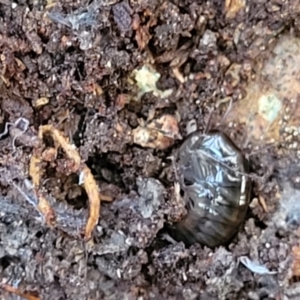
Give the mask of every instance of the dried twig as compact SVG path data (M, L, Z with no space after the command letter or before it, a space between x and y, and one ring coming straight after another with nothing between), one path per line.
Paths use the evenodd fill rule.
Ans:
M85 165L82 171L84 175L84 186L86 191L89 198L90 209L90 213L89 218L86 225L85 233L85 237L88 241L91 237L91 234L98 221L100 212L100 198L98 188L93 176L89 168Z
M89 168L82 162L79 154L75 146L69 143L62 133L51 125L44 125L39 128L39 138L42 140L45 133L50 133L55 141L65 152L67 156L73 163L71 167L71 172L79 172L80 183L82 182L89 199L89 216L85 230L85 239L88 240L91 238L92 232L98 221L100 210L100 195L98 187L94 178ZM54 224L55 218L54 212L44 196L39 191L40 187L41 171L40 166L41 160L36 150L31 158L29 172L33 181L33 185L37 198L39 199L38 206L39 211L45 216L47 224L52 225ZM106 197L106 201L111 201L111 197Z
M263 209L267 214L269 210L268 211L268 207L263 196L261 195L259 195L258 198L261 205Z
M30 300L39 300L42 298L32 295L34 294L24 291L26 292L24 292L19 289L13 287L13 286L6 284L0 284L0 288L7 292L9 292L17 295L25 299Z

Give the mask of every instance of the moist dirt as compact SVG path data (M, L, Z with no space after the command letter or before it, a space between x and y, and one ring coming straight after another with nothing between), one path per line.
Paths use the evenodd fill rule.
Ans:
M300 36L300 4L298 0L208 1L179 0L167 1L144 0L132 1L103 0L83 1L22 0L15 2L0 0L0 133L0 231L0 294L3 299L22 299L18 292L28 299L234 299L300 299L300 265L299 230L300 210L297 206L300 185L297 136L278 141L252 138L247 133L247 124L239 122L235 105L247 95L247 85L259 77L265 61L269 58L278 40L285 35ZM254 184L252 199L245 222L239 232L229 244L213 249L197 245L188 248L170 236L166 226L183 217L186 212L175 189L176 177L171 157L189 133L195 129L205 131L208 127L220 129L229 135L250 159ZM39 147L38 128L49 123L65 135L68 142L75 145L83 162L89 167L102 193L113 201L101 201L100 219L88 243L81 236L89 215L89 201L78 174L72 172L69 159L59 147L54 160L44 155L40 167L42 171L41 187L57 217L55 227L48 226L30 199L28 187L31 154ZM52 147L56 142L46 134L42 144ZM240 257L248 257L246 267ZM158 130L168 128L163 134ZM291 100L286 96L285 105ZM262 272L257 265L265 267ZM226 119L229 110L230 122Z

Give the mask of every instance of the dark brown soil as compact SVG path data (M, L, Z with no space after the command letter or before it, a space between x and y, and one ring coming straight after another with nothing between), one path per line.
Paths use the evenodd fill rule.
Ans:
M252 203L245 223L239 233L229 245L213 249L195 245L189 248L171 239L164 225L181 216L182 210L174 199L174 178L173 165L168 158L181 144L180 138L170 147L164 150L143 147L133 143L131 131L152 115L152 119L165 114L177 116L182 138L187 136L185 129L190 120L196 120L197 129L202 130L207 126L209 111L216 106L218 100L229 97L236 103L245 93L245 85L258 74L262 63L279 37L288 32L299 33L300 4L298 0L252 0L231 18L223 1L177 0L170 1L150 0L129 1L97 0L93 3L69 0L60 3L39 0L17 1L0 0L0 132L10 123L9 132L0 138L0 186L1 190L0 211L0 284L6 284L46 299L300 299L300 286L292 271L292 247L297 244L298 236L294 231L270 221L278 211L276 194L279 183L296 176L299 168L295 167L288 173L284 161L267 172L280 155L276 150L267 151L267 155L251 156L253 171L257 176L252 197L263 195L269 211L265 212L259 203ZM100 219L94 231L92 240L87 243L80 237L88 216L88 198L83 188L78 185L78 176L67 171L65 154L59 151L56 163L43 162L43 187L57 216L57 227L51 228L44 223L39 214L12 183L16 184L26 193L30 156L37 143L36 137L40 125L51 124L64 133L77 147L83 161L88 165L96 179L102 193L113 197L113 202L102 202ZM137 98L137 89L132 83L132 72L150 63L161 75L156 87L162 91L172 88L173 94L165 100L149 92ZM272 270L278 271L276 275L256 274L237 261L240 256L246 256ZM223 130L233 137L240 147L245 137L243 123L233 129L223 125ZM226 72L234 62L241 65L238 84ZM226 106L218 106L211 127L225 114ZM0 293L3 299L21 299L3 288ZM26 131L16 121L21 117L29 121L29 127ZM45 143L51 144L52 140L45 137ZM39 106L42 97L47 102Z

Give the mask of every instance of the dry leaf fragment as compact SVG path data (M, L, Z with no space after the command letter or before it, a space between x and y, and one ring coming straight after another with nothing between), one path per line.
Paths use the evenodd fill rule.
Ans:
M164 134L164 135L174 139L179 138L181 138L181 136L179 132L178 122L176 118L170 115L164 115L150 123L149 124L148 128L158 130Z
M263 208L264 212L268 213L269 209L268 211L268 207L263 196L261 195L260 194L258 198L260 203Z
M174 75L179 82L183 84L186 80L185 79L184 77L179 70L179 68L177 67L173 67L172 70Z
M225 7L226 17L229 18L234 18L239 11L244 8L246 4L246 0L225 0Z
M138 144L143 147L147 147L155 149L163 150L171 146L174 142L174 140L170 138L165 136L161 133L155 130L148 129L148 128L139 127L134 130L133 131L134 143Z
M143 147L147 147L156 149L163 150L169 147L174 143L175 139L181 139L181 136L179 132L178 122L173 116L169 115L164 115L159 118L154 120L146 126L140 126L133 130L133 139L134 143L141 145Z
M300 275L300 247L298 246L294 246L292 249L293 258L293 262L292 267L293 276L299 277Z
M37 108L38 107L43 106L49 103L49 99L46 97L42 97L34 101L33 102L33 106Z

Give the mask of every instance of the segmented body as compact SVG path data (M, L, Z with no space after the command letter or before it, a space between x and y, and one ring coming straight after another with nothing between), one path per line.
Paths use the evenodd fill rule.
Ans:
M224 133L217 131L212 131L207 134L203 134L196 132L187 138L179 150L177 162L179 168L180 182L181 188L184 192L184 198L187 205L188 213L186 217L174 226L175 232L175 238L183 241L187 244L192 244L197 242L210 247L214 247L227 243L237 232L246 215L250 199L251 181L247 174L249 170L248 162L244 157L241 152L234 144Z

